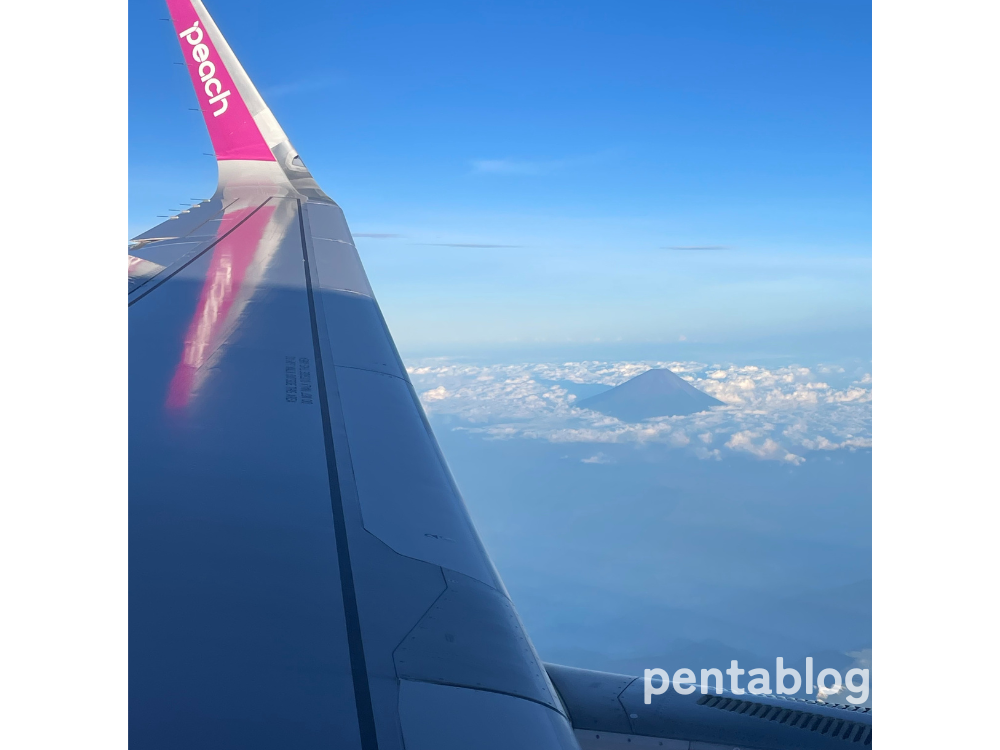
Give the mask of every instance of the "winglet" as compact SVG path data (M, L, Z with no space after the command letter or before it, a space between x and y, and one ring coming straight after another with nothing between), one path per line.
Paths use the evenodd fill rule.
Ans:
M170 13L195 90L218 160L275 161L275 157L248 105L248 87L262 106L262 101L202 4L197 0L167 0Z
M200 0L166 0L178 39L219 164L220 186L244 181L289 184L301 193L313 199L329 201L329 197L319 188Z

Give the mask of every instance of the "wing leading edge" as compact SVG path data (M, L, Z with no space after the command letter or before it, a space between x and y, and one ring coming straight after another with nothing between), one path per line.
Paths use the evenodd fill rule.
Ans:
M468 516L380 312L341 209L318 187L199 0L168 0L169 10L219 162L219 186L214 195L130 242L130 733L136 747L252 747L423 748L577 748L566 713Z

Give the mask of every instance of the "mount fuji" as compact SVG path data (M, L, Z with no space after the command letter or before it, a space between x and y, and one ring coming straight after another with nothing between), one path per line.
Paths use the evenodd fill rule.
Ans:
M635 422L655 417L687 415L706 410L724 403L694 387L668 369L651 369L612 389L577 402L576 406L597 411L627 422Z

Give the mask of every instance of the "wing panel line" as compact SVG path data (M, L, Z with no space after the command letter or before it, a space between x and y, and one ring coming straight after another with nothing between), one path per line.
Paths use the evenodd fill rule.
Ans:
M305 280L316 367L316 378L323 429L338 558L356 706L363 750L378 750L378 743L360 623L356 593L348 543L344 511L334 450L333 436L325 374L304 222L302 203L298 200L298 213L305 273Z
M128 302L129 307L160 287L210 250L235 231L245 222L249 219L259 210L272 199L269 197L244 217L232 228L212 242L202 250L173 270L154 286L151 287ZM160 272L155 278L158 278L164 272Z

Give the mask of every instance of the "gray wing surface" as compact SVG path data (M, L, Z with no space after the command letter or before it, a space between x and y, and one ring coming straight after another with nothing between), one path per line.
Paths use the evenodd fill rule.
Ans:
M163 268L130 294L131 674L133 740L141 746L272 746L276 743L352 747L468 747L465 731L488 731L499 747L570 747L564 712L464 508L381 316L339 207L334 204L259 192L238 198L192 233L131 250Z
M240 121L220 136L209 127L219 157L220 181L216 195L135 238L129 247L130 551L130 740L136 748L339 748L435 750L454 748L577 748L563 707L474 528L390 336L340 208L319 189L281 131L279 143L258 95L200 2L170 0L170 9L185 53L193 16L209 41L206 56L234 101L241 96L274 157L222 159L221 152L240 154Z

